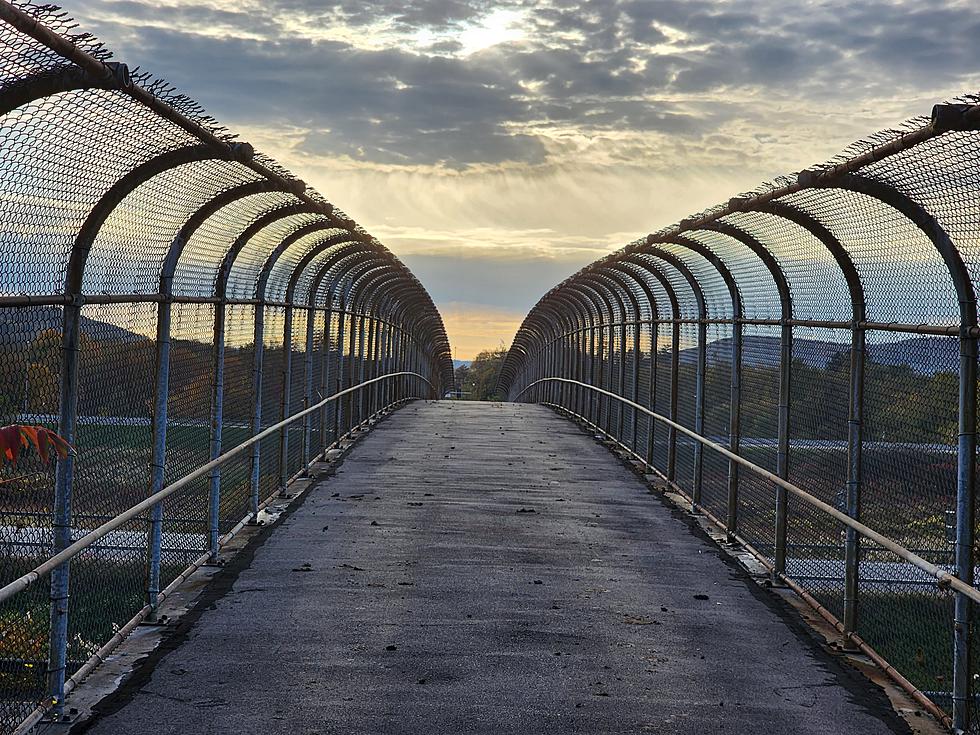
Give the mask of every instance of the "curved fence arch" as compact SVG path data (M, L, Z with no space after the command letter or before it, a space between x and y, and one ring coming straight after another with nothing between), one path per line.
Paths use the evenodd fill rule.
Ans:
M976 577L977 282L980 277L980 181L975 172L980 155L980 106L969 96L935 107L930 118L918 118L859 142L831 161L761 187L634 242L582 269L544 295L520 327L500 375L499 390L511 400L532 400L556 406L617 444L750 548L782 579L797 587L848 635L895 666L904 685L927 705L949 711L954 728L976 728L973 675L979 650L970 596L936 588L935 581L862 537L859 530L787 498L786 490L644 412L629 407L636 403L792 483L973 585ZM622 292L623 315L587 304L580 294L599 289Z
M0 602L0 733L52 710L57 715L79 674L141 616L153 615L164 591L193 566L216 557L221 542L328 449L404 399L442 395L454 385L451 354L441 318L423 287L396 257L336 207L270 159L237 140L194 104L161 81L111 60L110 54L55 7L0 0L0 340L0 424L27 423L55 426L78 450L51 470L29 458L16 469L7 465L0 500L0 588L21 577L40 561L272 425L306 413L271 436L122 525L53 571L50 577Z

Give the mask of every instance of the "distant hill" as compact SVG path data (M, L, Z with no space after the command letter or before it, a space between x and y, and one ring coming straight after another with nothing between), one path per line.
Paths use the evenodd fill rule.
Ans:
M62 331L62 311L53 305L40 307L18 308L0 310L0 344L8 345L23 345L31 342L42 332L48 330ZM122 327L83 316L80 325L82 333L101 340L110 340L131 342L142 340L146 338Z
M923 336L887 343L866 345L867 360L878 364L894 366L906 365L920 375L931 375L941 372L956 371L959 357L958 340L931 336ZM778 337L757 335L743 335L743 365L760 368L778 368L780 355L780 341ZM824 369L836 355L849 350L849 344L801 338L795 338L793 342L793 357L811 367ZM730 362L732 344L731 337L708 343L706 353L709 362ZM696 348L689 348L681 351L679 359L683 364L695 364L697 355Z
M923 336L898 341L867 346L867 360L880 364L893 366L906 365L919 375L929 376L940 372L957 371L959 347L957 339ZM0 310L0 344L10 346L25 345L33 341L39 333L51 329L60 331L62 327L61 309L51 306ZM779 337L746 334L743 338L743 365L750 367L776 369L779 364ZM794 341L794 358L814 368L825 368L835 356L849 349L849 344L796 337ZM148 339L122 327L83 316L81 322L81 332L99 340L132 342ZM724 338L707 344L707 358L710 363L729 362L731 354L731 338ZM682 364L694 365L696 361L696 348L689 348L681 351L679 358ZM453 359L454 369L463 366L470 366L472 361Z

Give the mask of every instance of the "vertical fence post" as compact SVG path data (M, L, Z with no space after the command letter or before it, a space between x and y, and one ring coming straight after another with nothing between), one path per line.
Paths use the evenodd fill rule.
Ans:
M383 325L381 340L382 348L380 374L385 375L392 372L391 361L392 340L394 327L391 321L392 316L390 313ZM391 402L391 378L385 380L381 382L379 404L382 409L386 408Z
M53 570L50 582L49 616L50 620L47 677L47 694L53 704L52 713L53 719L60 719L64 709L64 689L66 676L69 605L70 562L66 561ZM75 441L79 379L81 298L77 296L64 307L63 318L58 433L71 443ZM52 555L70 546L72 518L71 509L74 469L74 456L70 454L57 462L52 524L53 542Z
M598 379L598 372L596 367L597 359L598 342L597 338L597 326L593 323L591 313L588 330L588 352L587 359L589 379L588 383L593 386L599 386ZM588 421L597 427L599 422L598 413L598 398L595 391L587 391L585 399L588 405Z
M226 305L223 301L214 305L213 356L213 380L211 401L210 430L210 459L214 460L221 454L223 422L223 397L225 358ZM217 561L220 520L221 478L221 466L216 466L209 474L209 541L210 559L212 563Z
M375 317L373 325L373 337L372 358L370 376L372 379L382 375L382 317L379 315ZM369 404L368 415L372 416L378 411L381 394L381 385L376 383L371 386L369 394Z
M568 332L568 341L567 345L568 353L568 377L574 380L581 381L580 370L580 347L577 318ZM566 406L570 412L579 413L579 387L571 383L567 388L566 395Z
M331 378L331 363L333 352L332 332L333 324L332 302L326 310L323 343L323 357L321 366L320 393L321 399L330 396L332 391ZM330 412L334 404L330 403L322 407L320 414L320 432L319 453L323 453L332 442L332 435L328 440L328 426L332 426L330 419Z
M344 377L346 364L345 341L346 307L342 299L338 310L337 363L337 372L335 380L336 386L333 393L338 393L344 389ZM333 402L334 431L333 436L334 441L339 441L343 419L343 405L344 401L341 397Z
M646 404L651 411L657 412L657 389L659 354L658 344L659 336L659 320L656 318L657 314L653 314L650 326L651 341L650 356L650 367L647 399ZM657 421L648 415L647 420L647 441L645 457L647 467L653 467L656 427Z
M373 317L362 318L362 342L366 339L366 347L362 348L364 356L361 369L361 383L371 377L374 354L374 321ZM369 388L363 388L358 391L358 397L359 423L366 421L370 414L370 405L369 400L374 386Z
M367 357L366 342L365 316L362 312L358 318L357 338L356 342L357 352L356 378L352 378L351 386L364 382L365 366ZM351 395L352 413L352 428L359 427L363 419L362 410L364 389L360 388Z
M791 325L784 323L781 328L778 397L777 432L777 460L776 473L780 478L789 479L789 446L791 383L793 344L793 329ZM779 582L779 576L786 572L788 509L788 491L777 484L776 489L774 547L774 567L772 577L774 583Z
M614 382L616 378L614 369L615 363L615 327L611 324L607 325L608 333L608 346L604 353L604 357L607 364L604 364L603 369L606 380L606 385L602 386L609 391L615 393L616 389ZM605 396L605 414L604 429L608 437L613 435L613 418L614 404L619 402L614 402L611 397ZM612 309L610 308L608 313L612 314Z
M604 362L605 342L604 329L599 323L594 326L596 339L594 358L594 364L595 372L594 379L592 384L602 388L604 387ZM595 395L595 410L596 414L593 422L597 428L601 430L602 420L602 398L601 394L597 394L593 391L593 395Z
M856 325L852 329L849 392L848 441L848 476L846 490L846 513L856 520L860 520L862 474L862 450L865 344L865 331ZM856 631L858 620L859 573L860 555L860 537L854 529L847 527L845 531L845 558L844 623L845 634Z
M626 322L627 317L625 308L621 302L622 310L622 319L619 329L619 359L618 380L619 384L617 394L626 398L626 387L625 383L626 375L627 343L627 336L628 330ZM625 405L617 401L618 406L617 415L617 440L625 445L625 418L626 410Z
M964 325L960 337L959 390L957 473L957 491L955 560L958 578L969 584L975 584L975 530L977 422L977 363L978 355L977 340ZM954 604L953 716L954 729L966 731L970 726L973 713L973 697L971 672L972 620L972 602L962 594L956 594Z
M263 371L264 335L264 303L260 302L255 305L254 320L254 329L253 370L252 383L254 394L253 412L251 426L252 436L262 431ZM258 518L260 498L261 442L257 442L252 446L251 459L251 507L252 519L255 523Z
M632 352L633 356L632 367L632 385L631 400L635 403L639 403L640 364L642 355L641 346L641 329L640 316L638 311L636 321L633 326ZM637 454L639 416L635 408L631 408L631 449Z
M740 426L743 350L743 327L737 316L733 320L732 350L731 359L730 383L729 450L738 455L740 449ZM727 533L730 541L738 532L739 478L739 464L730 459L728 470L727 519Z
M696 373L695 404L695 432L701 436L704 432L705 379L706 367L707 326L705 322L705 317L702 313L698 320L697 366ZM692 498L694 506L700 505L702 501L703 453L703 445L698 442L694 443Z
M280 420L284 420L290 415L291 407L292 341L293 309L292 305L288 304L285 309L282 344L281 390L280 411ZM288 456L290 427L286 426L281 429L279 439L279 492L285 492L289 474Z
M671 363L671 385L669 415L672 421L678 421L679 369L680 337L680 326L676 316L672 322ZM676 451L677 435L676 428L670 426L668 432L667 459L667 474L669 482L676 482Z
M353 387L355 383L355 374L357 355L358 321L356 315L352 311L348 314L349 320L346 372L346 387ZM344 418L344 433L352 431L355 424L354 415L354 394L348 394L343 401L345 405ZM351 309L352 305L348 303L345 308Z
M309 408L313 403L314 342L315 326L318 311L314 308L309 308L307 312L306 333L306 349L304 358L304 395L303 410ZM303 420L302 465L304 471L308 470L312 457L313 413L306 415Z
M158 305L157 322L154 408L152 423L152 451L149 495L155 494L163 488L166 456L170 361L172 301L166 297ZM151 610L149 615L151 619L155 616L161 584L163 502L158 502L152 507L149 522L147 558L148 565L147 602Z
M586 342L584 328L576 321L575 339L576 359L576 380L584 382L588 379L585 370ZM574 386L573 394L575 398L576 412L581 416L585 416L587 412L586 407L586 402L588 398L586 389L579 386Z

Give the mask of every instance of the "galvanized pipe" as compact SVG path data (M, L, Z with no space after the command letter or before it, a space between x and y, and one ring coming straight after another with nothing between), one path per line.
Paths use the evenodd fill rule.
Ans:
M865 376L865 332L854 328L852 335L849 387L848 445L848 476L845 501L847 514L856 520L861 518L862 459L863 439L863 415ZM860 535L852 528L845 529L845 579L843 609L843 622L846 634L854 632L858 629L859 570L860 558Z
M259 306L255 308L253 323L253 362L252 379L253 397L254 401L251 428L253 435L259 435L262 430L263 367L264 339L264 307ZM261 450L260 443L256 442L252 447L251 460L251 491L250 496L253 519L257 520L259 511Z
M609 391L582 383L583 388L596 392L605 393L610 399L633 405L634 408L670 426L704 446L736 462L763 478L786 489L789 493L802 499L810 505L859 533L887 551L906 561L935 579L941 589L952 589L974 602L980 602L980 591L894 541L863 524L804 490L764 468L730 451L725 447L664 416ZM525 390L541 382L551 381L578 382L566 378L556 377L546 377L533 382ZM4 599L0 589L0 602Z
M29 572L0 588L0 603L23 591L67 561L91 546L111 532L150 509L175 493L189 486L197 480L208 475L215 466L224 464L247 449L257 446L261 441L319 409L325 404L342 399L376 382L403 376L409 376L431 386L431 382L424 376L414 372L401 371L372 379L361 384L349 387L268 427L231 449L174 482L101 525L48 559Z
M214 354L210 430L210 461L220 456L223 438L223 414L224 390L226 307L222 304L216 304L214 314L213 349ZM216 465L209 478L209 540L210 560L216 563L218 556L221 492L221 467Z

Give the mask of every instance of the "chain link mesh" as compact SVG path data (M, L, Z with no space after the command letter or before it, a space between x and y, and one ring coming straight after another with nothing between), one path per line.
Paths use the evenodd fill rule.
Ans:
M837 157L796 177L783 177L629 245L578 272L544 296L526 318L501 372L500 389L512 399L553 402L647 459L648 466L753 549L763 562L788 579L896 668L918 691L952 716L953 726L979 731L972 674L980 664L974 619L959 612L960 643L954 643L954 597L906 558L878 547L837 519L792 495L785 504L774 482L742 466L734 476L728 459L660 422L641 417L637 424L610 422L621 403L588 390L544 381L550 377L572 378L634 400L723 446L737 446L741 456L975 586L976 449L976 289L980 271L980 225L976 96L960 97L963 130L945 130L919 117L855 143ZM616 349L556 332L544 313L569 314L569 299L599 283L639 299L642 328L656 344L640 339L637 394L630 380L609 382L618 360ZM604 275L613 269L626 270L651 287L651 297ZM724 272L733 279L743 316L736 322ZM593 313L593 332L607 334L610 317ZM970 663L954 673L954 645ZM740 359L735 356L737 331L741 330Z
M19 462L0 465L0 587L19 579L63 547L58 524L73 542L262 429L280 421L285 395L290 415L378 371L373 360L365 371L347 369L364 345L342 338L333 296L346 283L348 304L360 295L351 285L351 260L321 275L322 265L342 248L400 275L388 284L432 310L431 320L411 321L394 298L364 301L369 317L391 319L393 335L408 333L425 351L420 369L438 396L452 385L452 363L444 330L428 296L391 253L312 189L299 187L294 176L263 154L250 155L197 104L147 72L106 65L111 55L57 8L16 1L6 11L40 22L28 35L0 21L0 376L6 389L0 401L1 423L42 425L65 433L77 453L57 470L26 449ZM54 573L0 601L0 734L12 732L24 719L63 705L62 677L70 677L123 627L158 603L157 593L214 552L216 537L236 529L291 476L354 428L352 413L333 402L308 420L290 423L286 463L281 468L278 437L263 440L256 467L247 451L162 501L159 546L154 543L155 516L149 511L121 523ZM384 394L392 403L420 395L422 381L391 380ZM419 368L400 350L385 365L389 372ZM284 361L285 308L292 309L291 362ZM312 259L303 257L330 237L347 234L347 244L329 246ZM51 597L68 594L67 614L52 612ZM55 50L57 35L75 45L68 59ZM360 421L386 406L363 400ZM313 222L323 226L290 243L289 236ZM292 280L299 284L290 307L280 305ZM226 292L219 291L223 265L228 279ZM253 427L258 399L262 425Z

